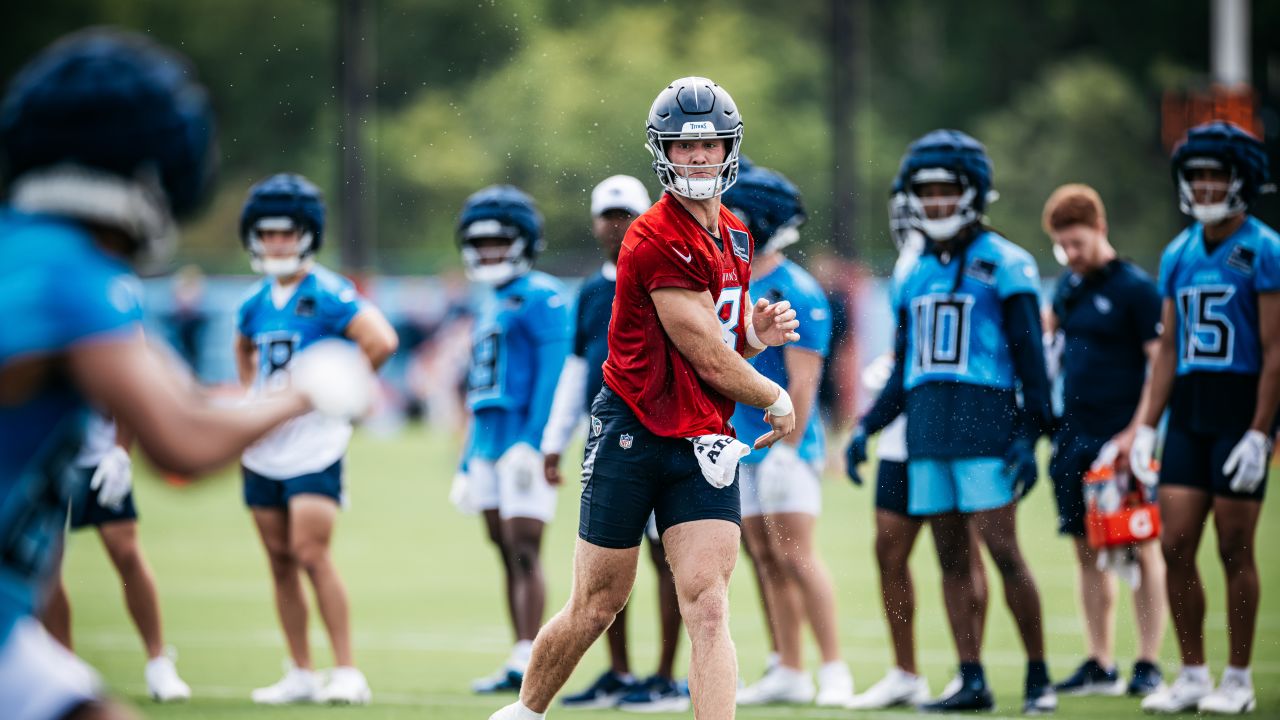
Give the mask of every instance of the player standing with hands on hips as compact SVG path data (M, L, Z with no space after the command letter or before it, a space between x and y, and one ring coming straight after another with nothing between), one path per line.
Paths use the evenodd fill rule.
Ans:
M1196 220L1170 243L1162 257L1158 284L1163 300L1160 344L1144 389L1145 411L1132 441L1131 470L1144 483L1158 483L1169 603L1183 667L1173 685L1142 700L1143 710L1170 713L1193 711L1237 714L1254 710L1256 701L1249 669L1260 595L1254 544L1271 454L1277 400L1280 396L1280 235L1247 212L1268 185L1268 158L1261 142L1234 125L1219 121L1193 127L1173 152L1172 165L1181 210ZM1205 597L1195 558L1209 513L1213 514L1219 554L1226 575L1229 658L1218 689L1213 688L1204 651ZM1167 404L1169 411L1163 456L1158 474L1152 467L1158 423Z
M736 478L737 462L749 446L727 435L735 401L766 410L770 431L754 441L757 448L771 445L796 429L791 401L785 390L753 370L743 357L799 339L797 319L786 301L752 307L749 290L752 243L745 225L720 205L720 195L736 181L743 125L730 94L707 78L691 77L675 80L658 95L649 112L647 141L656 173L668 192L629 228L620 255L604 387L592 405L591 433L585 453L578 543L575 552L573 589L567 605L538 633L519 701L494 712L493 720L539 720L586 650L609 625L627 600L635 578L639 543L652 511L676 581L681 610L691 641L690 686L695 715L703 720L734 717L737 680L736 654L728 629L728 585L740 542L740 499Z

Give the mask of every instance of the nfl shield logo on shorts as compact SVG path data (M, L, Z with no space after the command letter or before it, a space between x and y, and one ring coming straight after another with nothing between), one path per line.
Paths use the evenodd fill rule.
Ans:
M620 437L619 444L622 449L629 449L632 447L634 438L631 434L624 433Z

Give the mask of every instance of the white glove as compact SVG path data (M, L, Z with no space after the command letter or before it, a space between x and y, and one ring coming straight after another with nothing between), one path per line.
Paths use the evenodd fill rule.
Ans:
M131 458L125 448L117 445L112 448L102 459L93 473L89 488L97 491L97 501L99 505L115 511L121 510L125 499L131 490L132 484L132 473Z
M522 491L529 490L537 481L545 482L544 459L543 454L526 442L518 442L506 450L495 464L495 470L501 482L511 477L516 488Z
M1157 436L1156 428L1141 424L1136 430L1134 439L1130 454L1130 466L1132 475L1146 486L1153 486L1158 482L1159 472L1154 468L1154 453Z
M1252 429L1246 432L1230 453L1223 467L1223 473L1230 477L1229 487L1234 493L1253 493L1265 478L1271 453L1271 443L1264 433Z
M475 515L478 511L472 500L470 489L470 479L468 473L459 469L454 475L449 493L449 500L458 511L465 515Z
M758 482L761 504L764 508L777 507L788 497L792 483L811 471L807 464L800 457L793 446L783 441L772 446L759 466Z
M1113 467L1119 454L1119 447L1113 439L1105 443L1100 450L1096 458L1092 463L1090 467L1091 471L1097 471L1106 467Z
M730 436L718 434L708 434L687 439L693 444L696 458L706 481L718 489L726 487L733 483L736 477L736 471L739 460L751 451L750 447Z
M367 358L354 343L333 339L318 342L308 347L297 356L290 365L291 385L306 396L316 410L325 415L338 418L351 419L363 416L371 407L376 391L376 384L373 371Z
M1060 374L1062 367L1062 360L1065 349L1065 333L1058 331L1051 333L1047 332L1043 333L1042 339L1047 375L1051 381Z

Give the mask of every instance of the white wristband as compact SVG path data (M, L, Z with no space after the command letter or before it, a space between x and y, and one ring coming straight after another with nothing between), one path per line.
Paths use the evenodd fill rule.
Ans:
M768 346L767 344L760 340L754 328L754 324L747 324L746 341L752 347L758 350L765 350Z
M792 401L785 389L779 386L779 394L773 404L764 409L771 415L777 417L782 417L793 414L794 410Z

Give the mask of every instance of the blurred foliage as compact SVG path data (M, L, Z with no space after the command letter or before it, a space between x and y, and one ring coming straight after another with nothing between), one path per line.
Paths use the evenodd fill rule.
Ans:
M609 173L633 173L658 192L643 145L643 123L651 100L669 79L690 74L709 75L730 90L745 116L747 155L790 176L804 190L810 211L807 252L829 251L832 165L844 159L830 158L830 3L846 0L707 0L696 5L640 0L378 0L369 2L374 50L373 112L366 120L378 229L377 271L430 273L457 266L452 223L466 194L495 181L517 183L537 197L548 222L547 269L575 275L596 262L586 218L590 188ZM866 0L851 40L861 46L855 122L859 253L882 270L894 254L886 232L885 192L907 141L937 126L957 127L977 135L991 150L1002 199L991 207L992 224L1051 264L1039 220L1043 199L1061 182L1094 183L1108 203L1115 242L1152 270L1160 249L1180 224L1159 135L1160 91L1203 83L1208 66L1208 0L1137 0L1126 2L986 0L979 5L928 0ZM337 0L185 0L49 0L0 5L0 79L7 81L24 60L57 36L88 24L114 24L139 30L180 48L195 60L220 112L223 173L209 211L185 232L184 256L218 272L248 268L233 233L240 200L252 180L283 169L301 170L336 197L338 159ZM1254 75L1272 148L1277 143L1278 52L1271 39L1280 24L1280 3L1253 2ZM1260 214L1275 223L1277 202L1266 201Z

